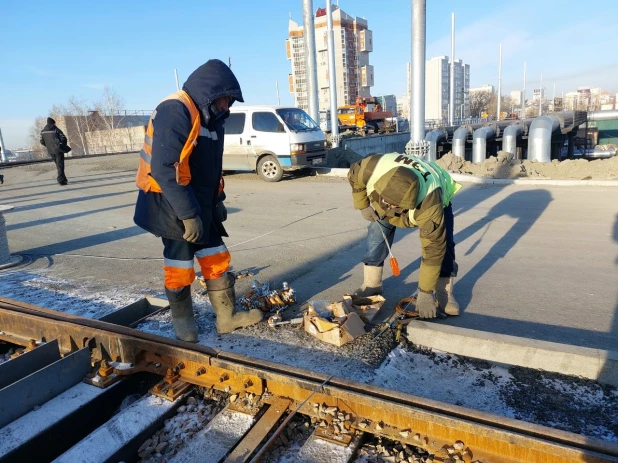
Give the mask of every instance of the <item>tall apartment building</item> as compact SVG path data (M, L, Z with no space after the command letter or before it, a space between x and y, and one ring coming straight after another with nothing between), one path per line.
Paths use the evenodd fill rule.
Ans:
M367 20L349 15L333 4L332 8L337 94L338 105L354 104L357 96L371 96L371 88L374 84L374 68L369 63L369 53L373 51L372 31L368 29ZM286 40L287 57L291 62L292 72L289 76L289 88L294 97L296 106L303 109L308 109L308 101L306 71L306 59L303 26L289 19L289 36ZM325 9L318 9L314 20L315 28L319 101L319 110L324 111L330 108L330 91L329 86L327 22Z
M425 119L428 121L442 121L448 119L449 99L450 93L449 89L450 81L450 65L448 56L441 56L432 58L426 62L425 97ZM469 98L470 66L459 59L454 61L455 73L455 88L454 103L455 107L454 112L456 118L469 116Z

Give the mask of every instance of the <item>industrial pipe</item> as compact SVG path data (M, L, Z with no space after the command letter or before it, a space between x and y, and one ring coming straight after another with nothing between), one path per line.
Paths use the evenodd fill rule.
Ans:
M591 111L587 113L587 117L588 121L601 121L614 120L618 120L618 110L603 110L601 111Z
M448 137L448 131L444 128L439 128L431 131L426 134L425 139L429 144L429 149L426 160L429 161L437 161L437 145L442 141L446 141Z
M559 119L551 115L536 117L530 126L528 138L528 160L542 162L551 162L551 145L552 133L560 127Z
M461 126L454 132L452 142L452 154L461 158L465 159L466 145L467 139L471 130L468 126Z
M473 148L472 163L480 163L484 162L487 156L487 140L495 138L496 134L495 128L490 126L485 126L479 128L474 131L473 140Z
M523 132L523 125L520 123L517 123L510 125L504 129L502 137L502 151L512 154L514 159L521 159L517 155L517 143L521 136Z

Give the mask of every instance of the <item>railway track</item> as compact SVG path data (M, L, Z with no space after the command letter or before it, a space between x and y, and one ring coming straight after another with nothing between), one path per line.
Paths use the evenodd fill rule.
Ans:
M103 461L163 461L250 462L270 459L273 448L289 442L292 428L303 428L306 435L296 461L354 461L364 448L372 448L375 458L361 461L508 462L618 462L618 444L459 407L360 383L141 332L132 327L151 313L165 309L162 304L134 305L118 310L104 321L83 318L0 297L0 341L23 347L21 355L0 365L0 461L98 462ZM173 442L166 437L174 426L182 426ZM126 397L139 398L127 407ZM187 419L179 424L180 415Z

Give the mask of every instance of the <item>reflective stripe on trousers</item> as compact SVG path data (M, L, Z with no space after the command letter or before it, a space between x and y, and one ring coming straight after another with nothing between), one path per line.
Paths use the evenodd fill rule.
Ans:
M164 261L165 287L171 290L177 290L190 285L195 280L194 261L194 257L196 257L200 266L202 274L205 279L214 279L223 276L228 271L231 260L231 255L222 241L218 236L216 246L199 244L193 244L186 241L174 240L163 238L164 248Z

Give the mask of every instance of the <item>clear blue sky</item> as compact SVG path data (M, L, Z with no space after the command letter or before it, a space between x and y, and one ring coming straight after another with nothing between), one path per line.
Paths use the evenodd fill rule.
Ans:
M53 103L64 104L71 95L91 100L98 99L105 84L113 87L126 101L126 109L152 109L160 99L175 90L173 69L177 67L181 83L198 66L210 58L230 59L248 104L276 104L275 81L279 81L282 104L294 104L287 90L287 77L291 69L285 51L289 13L296 22L302 23L302 0L185 0L181 2L135 0L92 2L70 0L53 2L7 0L2 7L2 25L0 29L0 124L8 149L24 146L27 130L37 115L46 115ZM455 11L457 35L456 57L471 65L471 85L497 84L498 42L503 41L503 94L522 87L523 61L528 63L528 91L539 84L541 72L548 96L552 96L554 81L558 94L586 85L618 92L618 41L611 28L618 18L618 3L614 0L581 1L519 0L515 2L475 0L427 0L427 57L450 54L450 13ZM375 95L395 93L398 97L405 92L406 64L410 59L410 0L340 0L339 6L349 14L366 18L374 35L374 50L369 61L375 66ZM325 6L325 2L314 0L314 9Z

